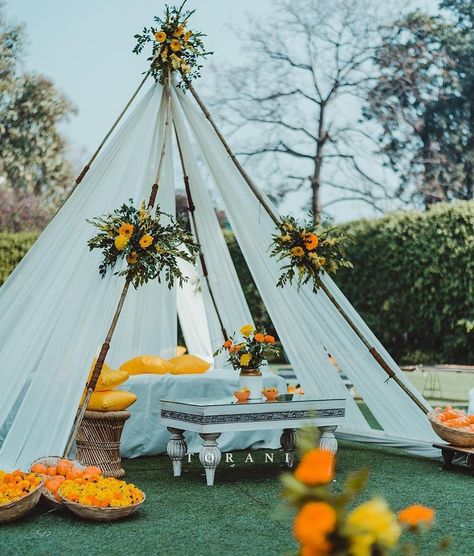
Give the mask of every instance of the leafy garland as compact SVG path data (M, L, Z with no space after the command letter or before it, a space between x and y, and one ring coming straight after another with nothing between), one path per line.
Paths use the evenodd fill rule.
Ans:
M242 327L240 330L243 340L237 341L234 336L230 336L229 338L214 354L215 357L223 351L228 351L228 363L235 369L243 372L251 370L259 370L265 360L271 355L279 355L280 349L275 345L275 338L267 334L264 328L257 330L249 324Z
M273 237L271 256L286 263L281 267L282 273L277 283L278 288L291 283L296 276L299 288L311 280L313 281L313 291L317 292L319 285L319 276L323 273L335 274L340 267L353 268L352 263L346 259L346 252L345 243L351 241L349 237L339 232L337 228L327 228L305 220L301 226L292 216L285 216L278 227L278 232Z
M88 241L89 250L102 249L103 257L99 267L99 272L104 278L109 268L114 268L120 259L126 259L127 267L114 273L115 275L126 276L136 288L156 278L161 283L162 271L170 290L176 280L181 286L187 279L178 266L178 257L194 264L199 247L184 229L170 217L170 224L162 224L161 219L163 214L157 206L153 215L145 206L144 202L138 210L134 205L131 198L128 205L124 204L110 214L87 221L101 231Z
M199 62L200 58L205 58L213 52L206 52L202 39L205 35L201 32L188 30L187 25L189 18L193 15L195 10L183 10L186 0L179 8L166 6L164 19L155 15L154 20L159 26L144 27L142 34L135 34L134 38L138 41L132 52L137 54L141 53L147 43L152 43L152 54L148 59L151 63L151 73L156 80L163 84L170 73L177 72L182 78L178 85L184 90L187 88L187 82L200 76L200 70L202 66Z

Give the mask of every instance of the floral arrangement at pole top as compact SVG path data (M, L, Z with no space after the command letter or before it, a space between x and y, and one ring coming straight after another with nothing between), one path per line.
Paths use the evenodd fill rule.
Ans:
M194 11L184 10L185 1L179 8L166 6L165 16L163 19L157 16L153 19L159 26L144 27L142 34L133 35L138 42L132 51L137 54L141 53L146 44L152 43L152 55L148 59L151 63L150 71L154 78L162 84L171 72L177 72L183 78L179 84L182 89L186 89L186 83L195 78L200 77L200 70L202 66L199 62L200 58L205 58L213 52L206 52L202 39L205 35L195 30L191 30L187 27L189 18L193 15Z
M314 440L303 431L299 444L304 453L299 464L293 473L284 473L281 478L284 486L283 494L292 506L298 508L294 522L293 533L300 547L299 552L300 556L345 555L356 556L385 556L392 553L396 549L403 549L404 554L417 554L416 547L410 544L400 545L401 536L404 531L423 532L431 526L435 516L435 511L428 507L416 504L403 509L396 515L389 508L385 500L381 498L373 498L355 507L353 503L365 488L368 476L368 470L363 470L349 474L341 492L335 494L330 486L334 478L335 456L329 451L312 448ZM437 548L441 551L447 547L448 542L445 538Z
M115 275L125 276L136 288L153 279L161 280L161 273L164 271L167 284L170 289L176 281L181 285L187 278L182 274L177 261L178 257L194 264L199 247L185 230L168 215L169 224L162 224L162 216L166 214L161 212L158 206L152 214L145 206L144 202L138 210L134 205L131 198L128 205L124 204L112 213L102 217L97 217L88 221L101 231L88 241L89 250L102 249L103 258L98 269L103 278L109 269L114 267L120 259L125 259L127 264L126 268L116 271Z
M228 362L233 368L242 372L253 370L258 371L266 359L272 355L279 355L280 349L275 345L275 338L267 334L264 328L257 330L250 324L243 326L240 330L243 341L236 340L234 336L230 336L225 342L214 354L215 357L223 351L228 351Z
M346 259L346 251L345 246L349 238L334 228L328 228L306 221L301 225L292 217L288 216L283 218L278 228L278 233L273 235L271 255L281 261L286 263L281 267L282 273L276 285L282 287L288 283L292 283L296 276L298 288L312 280L313 282L313 291L316 292L319 287L319 276L323 273L335 274L340 267L353 268L352 263Z

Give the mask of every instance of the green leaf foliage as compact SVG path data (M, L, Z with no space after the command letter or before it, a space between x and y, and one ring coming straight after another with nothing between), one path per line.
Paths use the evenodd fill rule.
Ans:
M16 233L0 233L0 285L3 284L6 279L15 268L36 240L38 236L37 232L32 233L28 232Z

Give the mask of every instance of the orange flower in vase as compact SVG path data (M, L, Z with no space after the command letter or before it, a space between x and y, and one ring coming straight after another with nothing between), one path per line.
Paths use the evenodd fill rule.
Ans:
M261 391L265 397L267 401L275 401L279 394L279 392L277 388L265 388Z

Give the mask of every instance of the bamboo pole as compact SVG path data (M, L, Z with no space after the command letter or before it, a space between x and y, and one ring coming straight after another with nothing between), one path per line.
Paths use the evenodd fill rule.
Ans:
M379 365L388 374L388 379L393 379L399 386L410 398L426 415L431 410L423 404L403 382L378 351L367 339L360 329L355 324L322 281L318 275L315 278L319 286L344 319L362 342ZM186 83L197 103L216 133L229 156L256 197L276 225L279 226L281 222L273 207L271 207L238 160L217 126L211 115L202 101L191 83L188 80Z
M200 244L199 234L195 216L195 206L193 201L189 182L189 178L187 174L181 145L175 124L174 128L180 159L188 206L188 209L191 219L195 237L197 243ZM209 278L204 254L201 251L199 256L203 273L213 306L215 310L225 342L228 338L228 336L216 302Z
M64 457L67 457L71 450L76 438L86 410L97 383L105 362L106 356L109 350L111 341L117 325L130 285L130 277L127 276L116 310L107 334L96 361L91 377L86 386L86 394L80 405L70 434L68 439L64 453ZM150 208L154 206L158 189L159 177L165 155L165 151L169 126L170 107L169 80L165 82L165 91L167 91L167 113L163 138L163 142L156 177L152 189L148 206Z

